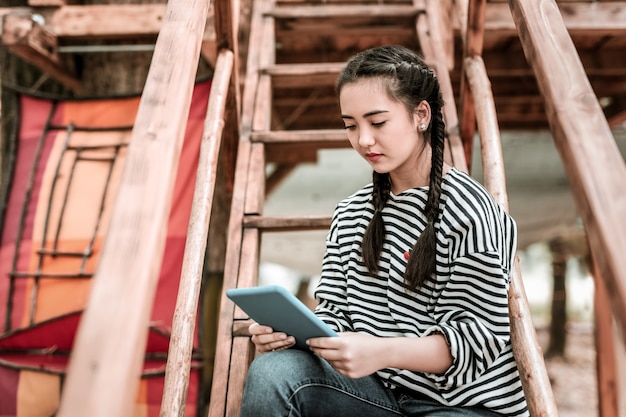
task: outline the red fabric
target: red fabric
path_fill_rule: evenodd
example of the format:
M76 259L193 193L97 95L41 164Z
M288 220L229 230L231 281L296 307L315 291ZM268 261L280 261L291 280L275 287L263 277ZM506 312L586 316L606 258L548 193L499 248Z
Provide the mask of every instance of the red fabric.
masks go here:
M38 252L39 247L50 248L53 237L45 216L54 216L64 204L60 196L72 160L62 150L67 137L65 131L51 131L45 136L25 218L20 247L16 251L15 244L30 174L38 144L53 105L52 101L23 96L21 100L21 119L15 168L0 243L0 416L16 415L20 371L10 367L35 370L39 369L61 374L65 372L79 321L90 287L90 279L39 279L33 324L29 323L34 282L32 278L15 280L10 331L3 331L8 303L9 275L16 255L16 271L35 271L39 268L46 273L75 273L80 258L60 259L48 257L42 265ZM165 359L169 346L169 337L176 300L194 188L200 146L211 82L197 83L194 90L188 124L177 173L162 265L151 317L146 354L158 353ZM73 122L76 126L93 128L132 126L139 103L139 96L121 99L57 102L51 121L52 125L63 126ZM68 206L73 206L75 211L63 218L59 246L62 250L81 251L89 241L88 234L81 231L80 224L74 224L82 214L83 203L98 206L84 192L72 193L70 189ZM149 416L158 416L163 388L164 376L149 376L143 394L138 393L137 404L144 404ZM88 144L114 140L116 135L128 137L131 132L108 134L81 131L72 133L71 140ZM200 372L193 369L190 381L186 416L195 416ZM109 204L106 204L100 232L94 243L94 253L85 267L87 273L95 271L102 237L106 231ZM144 361L144 376L165 371L166 359ZM110 187L118 188L119 173L113 175ZM93 179L88 174L82 173L76 182ZM51 189L56 172L60 172L55 189ZM96 165L94 173L101 176L103 169ZM197 331L194 346L199 347ZM122 150L120 157L122 162L126 154ZM94 177L94 185L102 182ZM48 207L50 195L54 199Z
M17 393L19 378L19 371L0 366L0 416L17 416Z
M21 107L29 110L21 112L20 133L16 163L5 216L2 235L0 241L0 331L4 330L7 311L9 280L5 278L11 270L14 261L15 251L14 244L18 235L23 202L25 197L38 144L45 124L53 105L50 101L26 97L21 98ZM33 185L30 191L31 199L27 211L22 236L22 242L17 255L17 270L24 270L28 269L34 214L38 200L42 176L51 148L52 142L49 138L55 134L48 134L40 152L40 163L36 170ZM17 328L21 322L24 305L24 292L25 284L23 280L17 280L14 291L11 324L11 329Z

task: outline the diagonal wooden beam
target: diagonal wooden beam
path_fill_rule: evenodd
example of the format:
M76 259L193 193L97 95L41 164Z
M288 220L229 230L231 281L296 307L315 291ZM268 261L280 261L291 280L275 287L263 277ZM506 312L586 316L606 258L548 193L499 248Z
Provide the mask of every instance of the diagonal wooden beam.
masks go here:
M186 128L204 28L208 11L208 2L204 0L169 0L140 103L116 200L113 205L109 228L95 275L86 309L81 320L70 361L58 417L128 417L132 415L148 336L148 326L164 250L166 233L179 157Z
M605 117L587 77L574 45L567 31L561 13L554 0L508 0L519 32L524 52L535 73L541 91L546 103L546 110L554 140L569 178L576 205L585 225L592 252L601 276L605 279L615 319L626 345L626 240L626 183L626 166L617 146Z
M622 1L612 2L563 2L557 3L557 9L562 18L564 24L570 34L577 33L593 32L596 36L602 34L610 36L624 35L626 31L626 2ZM501 3L488 3L485 12L485 32L495 31L503 33L508 31L512 34L516 34L517 30L509 7L505 1Z

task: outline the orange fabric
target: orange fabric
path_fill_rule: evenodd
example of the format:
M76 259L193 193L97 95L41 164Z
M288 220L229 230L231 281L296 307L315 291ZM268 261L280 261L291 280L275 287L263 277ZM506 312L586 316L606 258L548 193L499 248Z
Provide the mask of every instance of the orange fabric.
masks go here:
M80 273L93 274L96 268L102 242L109 223L110 211L123 167L125 147L119 148L117 159L114 164L108 159L115 155L115 145L126 144L130 141L130 132L73 132L69 138L65 131L57 134L48 160L58 162L47 164L41 183L41 192L34 218L30 264L28 271L55 274L75 274ZM73 311L82 309L85 305L91 285L91 279L41 279L36 293L34 322L38 322ZM84 265L81 257L49 256L40 257L38 251L42 248L64 252L84 253L88 249L93 233L97 230L92 253ZM82 157L97 159L75 163L78 153L65 149L89 145L102 147L82 153ZM29 296L24 302L24 325L28 325L32 300ZM35 281L29 278L25 293L30 294ZM99 214L105 189L106 196L102 218L98 219ZM109 181L110 166L114 166Z
M45 417L54 415L59 406L60 402L61 383L59 375L53 375L29 371L21 371L19 381L18 391L17 395L18 399L17 404L17 417Z
M63 116L60 120L62 124L66 125L72 123L78 126L96 126L100 127L119 126L133 126L139 105L140 97L125 98L102 100L70 101L64 102L64 108Z

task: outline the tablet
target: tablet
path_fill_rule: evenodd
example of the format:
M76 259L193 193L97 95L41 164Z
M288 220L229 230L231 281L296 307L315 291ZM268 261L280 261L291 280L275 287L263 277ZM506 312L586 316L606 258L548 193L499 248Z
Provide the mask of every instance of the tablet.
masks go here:
M333 337L338 335L329 326L320 319L298 298L282 286L275 285L246 288L228 289L225 294L257 323L272 327L276 331L283 332L296 338L295 347L307 351L306 339L317 337Z

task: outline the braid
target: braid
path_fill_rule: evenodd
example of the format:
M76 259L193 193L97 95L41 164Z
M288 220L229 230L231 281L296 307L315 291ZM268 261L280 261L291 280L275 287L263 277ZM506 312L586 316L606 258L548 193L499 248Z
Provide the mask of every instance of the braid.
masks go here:
M404 104L408 113L412 114L422 101L428 102L431 110L431 118L430 125L424 133L425 142L429 144L432 150L428 197L424 211L426 218L426 227L414 245L405 273L405 280L409 289L415 290L435 272L436 260L436 233L435 224L438 217L442 178L445 127L441 110L444 104L437 79L433 71L428 68L423 59L412 51L402 46L384 46L366 50L351 58L338 77L336 90L339 95L344 86L364 78L375 78L386 82L387 92L391 98ZM374 172L373 181L372 201L374 205L374 214L365 232L362 246L364 262L370 273L378 272L378 264L385 236L385 228L382 216L382 210L389 197L391 186L389 174L381 174Z
M372 199L374 207L374 214L365 232L362 246L364 263L368 270L373 273L378 271L378 264L385 234L385 228L382 216L382 211L385 204L389 197L391 185L388 174L381 174L374 171L373 176L373 184Z
M438 86L433 91L433 95L438 100L428 100L431 104L431 128L424 134L429 136L432 152L428 196L425 211L427 225L413 247L405 272L405 279L410 289L415 290L436 271L436 231L435 224L439 212L444 154L445 127L441 111L442 100Z

